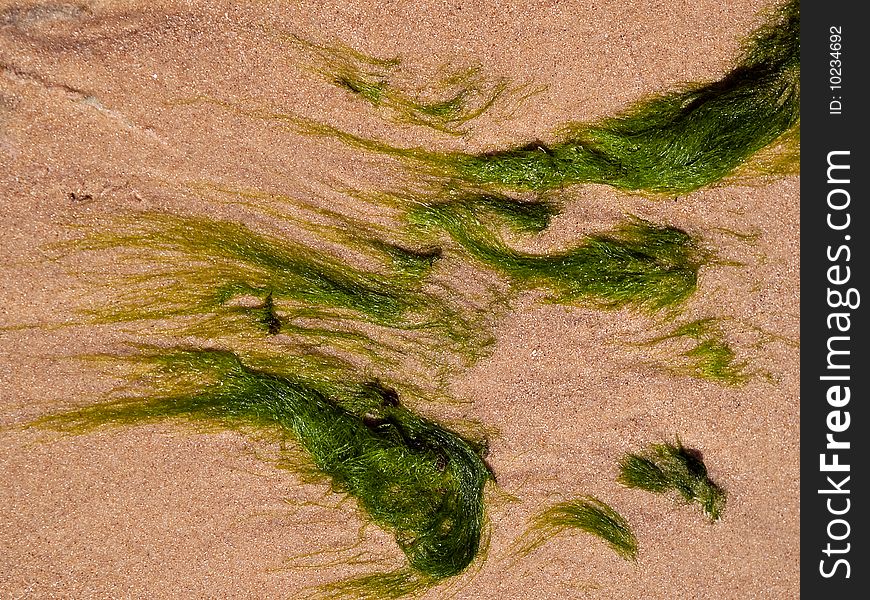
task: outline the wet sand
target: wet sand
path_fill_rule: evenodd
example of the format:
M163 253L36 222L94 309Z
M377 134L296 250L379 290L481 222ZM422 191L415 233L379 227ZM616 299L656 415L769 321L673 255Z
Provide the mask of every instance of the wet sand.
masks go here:
M442 2L130 2L0 3L0 198L3 226L0 326L62 321L76 306L77 275L47 258L46 245L69 236L64 223L128 209L147 208L233 216L231 209L211 205L183 189L186 182L208 181L291 194L324 192L324 181L337 180L360 187L385 185L383 161L329 140L311 138L210 105L181 102L197 96L275 106L349 131L403 145L479 151L537 139L548 141L560 124L612 114L636 99L686 82L716 79L727 70L765 1L729 2ZM491 502L489 558L448 588L436 588L426 597L489 598L795 598L799 590L799 352L791 345L773 342L753 351L752 358L769 375L735 389L672 374L638 359L638 350L620 342L650 327L650 320L627 311L607 312L543 304L528 293L497 323L495 352L453 382L453 395L470 400L462 414L497 430L489 458L502 490L519 500ZM0 332L0 598L286 598L350 572L338 567L304 567L291 557L353 544L361 521L349 505L335 510L300 505L324 495L331 504L340 499L260 460L261 445L235 433L195 433L167 424L46 439L46 434L17 426L39 415L88 401L114 383L63 357L110 348L122 335L111 327L40 328ZM627 213L678 226L712 241L722 255L744 266L711 266L702 272L699 291L686 308L689 315L722 315L797 340L799 311L799 179L793 176L775 182L714 188L669 200L652 201L598 186L572 186L567 209L537 243L544 250L614 223ZM506 120L479 117L462 138L390 123L377 110L304 71L283 37L287 32L326 42L339 40L370 55L402 57L409 81L423 81L443 64L481 64L486 72L547 87ZM729 491L723 521L710 524L697 509L616 484L617 462L624 453L675 436L702 452L712 477ZM578 494L594 494L621 512L634 527L640 546L637 564L622 561L598 540L580 532L563 534L520 562L507 557L529 517L549 502ZM366 531L365 554L403 559L390 535L371 527ZM752 244L722 233L723 229L761 234Z

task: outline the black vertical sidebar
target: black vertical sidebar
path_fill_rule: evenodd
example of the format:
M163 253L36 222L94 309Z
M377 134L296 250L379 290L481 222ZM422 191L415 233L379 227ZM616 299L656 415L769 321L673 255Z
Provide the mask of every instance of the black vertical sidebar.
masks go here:
M870 377L868 315L870 304L868 239L870 235L870 212L867 208L870 171L868 132L866 114L870 107L867 91L870 27L865 2L808 0L801 2L801 544L801 594L807 598L843 599L866 598L870 587L870 533L867 528L870 433L867 408Z

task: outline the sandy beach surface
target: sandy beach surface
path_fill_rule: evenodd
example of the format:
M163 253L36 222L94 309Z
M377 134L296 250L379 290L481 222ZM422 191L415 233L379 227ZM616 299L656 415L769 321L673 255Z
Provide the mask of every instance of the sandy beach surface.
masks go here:
M728 69L767 1L466 1L114 1L0 2L0 200L3 237L0 261L0 483L0 598L296 598L310 586L362 571L321 552L353 545L362 523L350 501L330 509L342 499L262 460L263 445L234 432L191 432L169 423L60 436L20 426L40 415L90 402L115 383L69 356L110 350L124 334L114 327L57 327L79 306L82 283L68 262L52 261L46 245L70 237L68 225L125 210L154 209L237 218L235 208L208 202L186 188L192 181L328 198L330 181L363 188L389 184L385 159L193 98L269 106L399 145L479 151L553 137L561 124L612 115L636 99L688 82L718 79ZM533 599L796 598L799 592L799 349L777 339L753 348L751 335L732 339L764 374L737 388L671 374L626 341L652 327L648 316L549 304L528 292L499 318L494 352L452 381L451 392L464 403L460 414L495 430L489 457L501 490L490 495L488 557L449 586L432 589L426 598ZM564 189L567 207L533 248L554 248L634 214L700 235L731 263L705 267L687 315L718 315L797 341L799 320L799 179L792 177L750 185L729 185L656 202L596 185ZM444 65L481 65L484 72L545 88L514 110L482 115L459 137L390 122L376 109L302 68L299 51L286 41L291 34L326 43L338 41L371 55L402 58L401 78L418 88ZM698 509L616 483L620 456L676 435L703 454L711 476L729 492L723 520L711 524ZM615 507L633 526L640 545L637 563L621 560L598 539L568 531L520 561L509 553L531 516L553 501L591 493ZM370 526L358 551L399 567L403 558L390 535ZM751 242L727 232L757 232Z

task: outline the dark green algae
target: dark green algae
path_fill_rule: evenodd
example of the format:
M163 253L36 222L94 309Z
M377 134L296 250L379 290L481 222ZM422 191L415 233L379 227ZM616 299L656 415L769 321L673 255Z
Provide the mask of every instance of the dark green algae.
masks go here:
M345 583L373 588L395 585L422 589L464 571L479 553L485 522L484 487L493 477L482 456L486 443L468 439L404 407L397 393L377 380L341 381L332 377L309 378L279 375L245 366L234 353L215 350L177 350L158 353L142 359L156 365L157 379L164 385L153 392L44 417L36 422L37 426L81 433L103 425L131 425L172 420L201 423L297 443L305 450L316 470L328 477L334 490L352 495L370 520L392 533L407 558L409 567L398 572L372 575Z

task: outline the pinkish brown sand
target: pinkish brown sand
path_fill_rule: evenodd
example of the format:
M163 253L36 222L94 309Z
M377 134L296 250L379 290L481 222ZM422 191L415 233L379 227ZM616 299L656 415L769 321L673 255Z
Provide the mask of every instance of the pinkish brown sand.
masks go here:
M182 191L184 182L203 181L301 194L330 179L377 187L376 158L209 105L172 102L202 96L274 106L398 144L477 150L550 137L561 123L609 115L637 98L684 82L719 78L767 1L664 1L332 2L83 0L73 3L0 2L0 201L3 207L1 325L62 322L74 308L76 277L47 259L44 245L66 237L69 219L139 207L224 213ZM637 315L540 304L523 296L497 326L497 350L453 383L454 395L473 400L463 414L498 430L489 456L501 489L518 500L491 502L489 557L474 571L426 596L487 599L796 598L799 590L799 352L790 344L771 343L753 351L757 367L772 374L736 389L674 375L653 366L620 341L650 325ZM0 333L0 598L295 598L311 586L351 572L342 567L304 566L300 555L353 544L361 521L352 510L299 506L327 492L259 460L260 445L234 433L192 433L167 424L56 438L18 426L38 415L86 401L110 385L87 367L62 357L109 348L117 332L100 328L39 328ZM799 179L792 177L768 184L717 188L658 203L593 185L567 190L572 202L540 245L559 244L610 224L627 212L682 227L712 241L726 257L746 264L706 268L689 314L729 316L793 339L798 336ZM280 33L344 43L375 56L401 56L413 82L445 64L481 64L487 72L548 86L505 122L482 117L462 139L390 124L375 110L302 71ZM617 462L624 453L676 435L703 453L713 478L729 490L723 521L711 524L694 508L616 484ZM509 560L510 549L530 517L550 501L592 493L614 506L632 523L641 546L637 563L622 561L599 540L578 532L562 534L523 560ZM400 565L402 556L389 535L371 527L362 550ZM720 232L717 228L761 233L754 245Z

